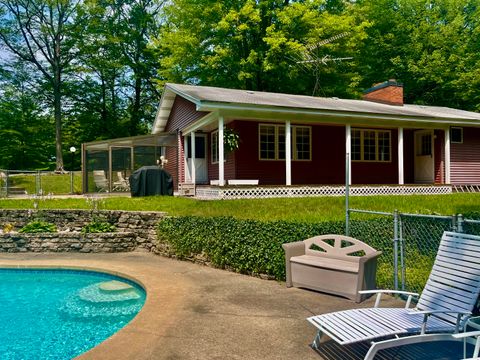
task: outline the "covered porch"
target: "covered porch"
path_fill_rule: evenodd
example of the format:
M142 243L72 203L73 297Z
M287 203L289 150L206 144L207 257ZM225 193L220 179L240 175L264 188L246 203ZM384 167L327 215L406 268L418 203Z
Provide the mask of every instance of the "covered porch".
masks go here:
M451 150L450 127L427 124L403 126L393 122L356 120L350 122L327 118L317 119L307 118L297 120L259 119L259 115L254 119L218 114L216 120L211 113L208 121L193 125L181 132L179 141L182 145L182 160L178 163L183 169L179 183L188 183L196 185L211 185L223 187L230 183L245 181L245 185L274 186L346 185L429 185L449 185L451 181L450 154ZM237 132L240 138L240 147L232 153L227 154L224 149L224 135L227 128Z

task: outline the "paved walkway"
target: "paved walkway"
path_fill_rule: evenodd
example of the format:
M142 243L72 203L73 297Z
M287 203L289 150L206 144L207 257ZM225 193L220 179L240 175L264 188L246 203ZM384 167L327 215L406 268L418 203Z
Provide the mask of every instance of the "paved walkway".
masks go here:
M79 358L83 360L91 359L114 360L173 359L306 359L320 360L324 358L345 359L340 350L332 348L331 357L317 353L309 347L316 330L304 319L313 314L356 307L355 303L342 298L294 288L287 289L284 283L269 281L140 252L114 254L0 254L0 267L11 266L56 266L106 270L136 279L147 289L147 298L144 308L129 325L95 348ZM399 302L390 298L386 304L399 306ZM360 306L371 306L374 300L370 299Z

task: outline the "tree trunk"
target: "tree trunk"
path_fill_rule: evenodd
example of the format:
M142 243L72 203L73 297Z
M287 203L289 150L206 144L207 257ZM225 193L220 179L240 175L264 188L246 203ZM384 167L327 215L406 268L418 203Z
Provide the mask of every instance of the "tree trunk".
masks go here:
M135 80L135 91L132 111L131 115L130 128L130 135L133 136L138 134L140 119L141 94L142 89L141 87L142 81L141 79L138 75Z
M61 76L60 67L56 65L53 82L54 100L54 115L55 123L56 145L56 172L64 172L64 166L62 148L62 126L61 99Z

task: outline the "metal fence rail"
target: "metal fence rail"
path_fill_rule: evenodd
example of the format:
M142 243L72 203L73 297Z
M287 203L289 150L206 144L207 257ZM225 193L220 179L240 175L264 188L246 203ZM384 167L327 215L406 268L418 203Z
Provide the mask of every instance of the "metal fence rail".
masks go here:
M12 170L0 169L0 197L35 195L45 195L49 194L54 195L81 193L81 172L73 172L57 173L49 171L34 171Z
M428 277L436 255L441 237L444 231L454 231L480 235L480 220L472 219L464 219L462 215L443 216L418 214L408 214L396 212L389 213L355 209L349 209L348 221L346 225L346 234L362 240L373 247L383 252L378 264L377 279L378 286L382 288L402 289L408 291L421 292Z

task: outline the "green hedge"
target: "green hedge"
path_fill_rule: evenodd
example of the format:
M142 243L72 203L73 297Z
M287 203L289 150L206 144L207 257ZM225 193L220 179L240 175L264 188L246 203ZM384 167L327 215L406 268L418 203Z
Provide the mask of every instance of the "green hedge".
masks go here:
M159 241L170 245L172 252L180 258L187 258L202 253L214 266L222 268L228 267L240 273L253 274L266 274L274 277L279 280L285 280L284 252L281 245L285 243L297 241L321 234L344 232L344 222L304 223L296 223L281 221L263 222L259 221L235 219L231 217L199 217L187 216L167 218L161 221L159 225Z

